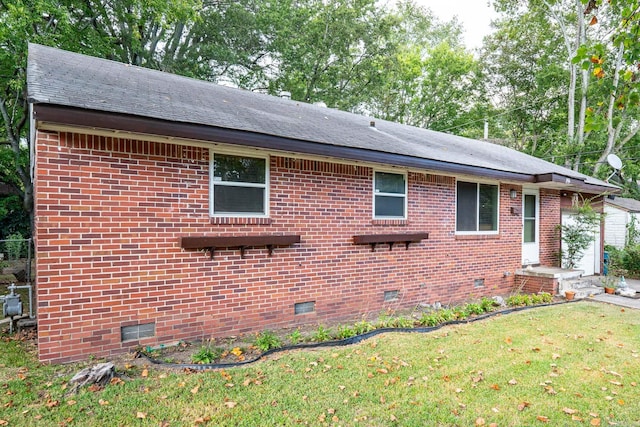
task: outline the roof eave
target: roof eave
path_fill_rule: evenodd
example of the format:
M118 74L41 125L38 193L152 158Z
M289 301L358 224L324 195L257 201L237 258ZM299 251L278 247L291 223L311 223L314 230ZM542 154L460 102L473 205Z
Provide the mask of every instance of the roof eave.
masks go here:
M288 138L271 135L199 124L169 121L127 114L101 111L44 103L32 102L34 118L37 123L52 123L64 125L169 137L220 143L335 158L438 171L456 175L470 175L499 180L535 184L546 187L598 193L607 192L616 192L616 189L589 184L579 180L556 174L536 175L506 171L377 151Z
M540 174L535 176L535 182L547 188L554 188L564 190L576 191L593 194L600 194L604 193L609 194L615 194L621 192L618 187L611 185L607 186L589 183L584 180L555 173L549 173L545 174Z

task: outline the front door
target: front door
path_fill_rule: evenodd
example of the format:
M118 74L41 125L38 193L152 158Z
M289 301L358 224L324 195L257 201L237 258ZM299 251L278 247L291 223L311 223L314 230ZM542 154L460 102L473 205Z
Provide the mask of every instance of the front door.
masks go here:
M540 250L539 239L539 190L523 189L523 206L522 210L523 224L522 265L539 264L539 254Z

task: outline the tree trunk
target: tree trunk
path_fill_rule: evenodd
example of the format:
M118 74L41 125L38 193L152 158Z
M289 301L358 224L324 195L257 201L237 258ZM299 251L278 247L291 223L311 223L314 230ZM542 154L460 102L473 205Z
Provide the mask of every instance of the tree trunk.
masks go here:
M594 167L593 172L594 176L598 172L608 155L612 153L616 138L619 134L620 130L620 126L614 128L613 121L613 116L616 98L616 95L619 82L619 73L622 63L622 59L624 51L624 44L622 41L619 46L614 67L612 87L607 110L607 142L605 147Z

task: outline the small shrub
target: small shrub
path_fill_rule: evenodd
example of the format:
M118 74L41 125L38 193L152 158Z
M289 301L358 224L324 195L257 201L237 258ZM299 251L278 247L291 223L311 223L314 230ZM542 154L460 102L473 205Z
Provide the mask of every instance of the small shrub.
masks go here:
M455 319L459 320L463 320L467 318L468 316L467 312L465 311L465 307L463 306L453 307L453 311L455 315Z
M356 323L353 326L354 333L357 335L361 335L365 333L369 332L375 329L375 327L370 323L364 320L361 321Z
M506 304L511 307L526 306L536 305L537 304L550 303L553 299L552 295L548 293L540 293L538 294L521 294L509 296L506 300Z
M270 331L264 331L259 333L254 341L254 345L261 350L265 352L271 349L281 347L282 345L280 338Z
M455 320L456 320L457 316L456 312L452 309L443 309L439 311L439 316L441 320L441 323L448 322Z
M394 327L399 328L410 328L414 326L414 322L413 319L405 317L398 317L400 318L396 318L394 323Z
M380 316L375 324L376 328L390 328L394 327L394 319L392 316L384 314Z
M296 344L302 341L303 339L303 337L299 329L297 329L287 336L287 338L292 344Z
M469 303L464 307L464 311L467 315L467 317L471 315L479 315L484 313L485 312L481 305L476 303Z
M489 312L493 311L497 304L494 300L486 297L483 297L480 302L481 309L485 312Z
M506 300L506 304L513 307L530 305L528 303L528 295L520 294L516 295L509 296Z
M193 354L191 358L194 363L203 364L209 364L214 362L222 356L223 350L220 348L215 347L213 348L208 345L203 345L197 352Z
M312 340L316 342L321 342L329 340L331 338L331 334L330 329L324 328L321 324L312 335Z
M19 233L13 233L7 237L7 239L5 242L5 247L9 260L15 260L20 259L22 252L23 245L24 241L23 236Z
M418 322L421 325L429 327L437 326L441 321L441 320L440 316L436 313L423 313Z
M624 253L622 257L622 267L627 270L630 275L636 276L640 275L640 245L635 245L626 247Z
M342 339L344 339L352 337L356 335L354 328L348 325L339 325L338 328L337 338Z

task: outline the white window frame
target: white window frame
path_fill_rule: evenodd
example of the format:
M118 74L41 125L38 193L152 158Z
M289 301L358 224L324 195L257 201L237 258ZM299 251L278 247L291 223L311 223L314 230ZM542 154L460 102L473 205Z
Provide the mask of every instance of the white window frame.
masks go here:
M372 186L372 217L377 220L384 219L397 219L406 220L408 215L408 175L406 171L389 170L381 169L373 169ZM390 193L384 193L376 192L376 172L400 175L404 176L404 194ZM376 216L376 196L404 197L403 216Z
M209 213L211 217L227 217L250 218L264 218L269 217L270 183L270 157L267 153L251 152L240 150L210 149L209 152ZM238 186L252 188L263 188L265 192L264 195L264 204L263 209L264 213L214 213L214 190L216 185L225 186ZM236 182L216 181L214 174L214 158L216 154L241 157L247 157L261 159L265 159L265 184Z
M455 206L454 228L456 235L495 235L499 234L500 226L500 209L501 187L499 182L486 181L482 180L464 179L456 179L454 200ZM457 230L458 200L458 183L461 182L476 184L476 194L477 210L475 214L476 218L476 231L461 231ZM479 230L479 224L480 194L479 187L481 184L486 185L492 185L497 187L496 225L496 230Z

